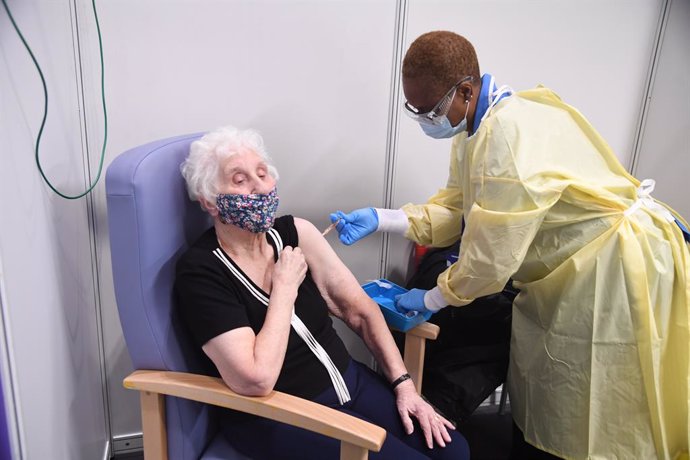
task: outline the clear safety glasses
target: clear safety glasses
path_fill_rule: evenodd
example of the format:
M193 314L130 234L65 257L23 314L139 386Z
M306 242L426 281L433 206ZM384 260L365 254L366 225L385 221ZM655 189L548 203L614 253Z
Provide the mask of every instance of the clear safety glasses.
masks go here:
M419 123L434 125L441 123L442 119L449 111L453 100L458 88L462 83L473 80L473 76L466 76L456 83L441 99L430 111L421 113L406 101L404 105L406 114L411 118Z

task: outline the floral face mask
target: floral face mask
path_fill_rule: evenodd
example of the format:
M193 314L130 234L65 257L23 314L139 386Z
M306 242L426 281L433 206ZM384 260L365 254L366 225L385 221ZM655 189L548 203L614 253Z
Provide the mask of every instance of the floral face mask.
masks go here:
M219 211L219 219L225 224L231 224L254 233L265 233L272 227L279 202L276 188L267 194L218 194L216 204Z

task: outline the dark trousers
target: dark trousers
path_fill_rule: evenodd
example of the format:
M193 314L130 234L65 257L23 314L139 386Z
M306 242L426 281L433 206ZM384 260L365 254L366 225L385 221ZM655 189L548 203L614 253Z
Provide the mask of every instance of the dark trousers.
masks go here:
M340 407L335 391L331 388L317 397L314 401L365 420L384 428L388 432L380 453L371 452L369 458L373 460L420 460L427 459L450 460L469 460L469 447L463 436L455 430L451 432L452 442L447 444L445 448L435 445L433 449L427 449L421 428L416 423L414 432L410 435L406 435L398 413L394 394L385 381L377 374L364 365L353 360L343 376L351 396L352 400ZM259 417L249 416L237 422L228 424L224 430L226 436L236 448L253 459L276 459L315 460L338 459L340 451L340 442L336 440L298 428Z
M541 450L533 446L525 441L523 433L513 421L513 436L510 460L561 460L561 458Z

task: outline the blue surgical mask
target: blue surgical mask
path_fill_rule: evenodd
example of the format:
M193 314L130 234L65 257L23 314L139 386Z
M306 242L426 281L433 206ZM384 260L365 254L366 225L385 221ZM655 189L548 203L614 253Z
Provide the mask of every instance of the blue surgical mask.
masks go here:
M436 139L450 138L463 131L467 131L467 114L469 107L469 101L466 105L466 110L465 115L461 121L459 122L457 126L452 126L446 114L436 119L434 124L420 123L420 125L424 132L429 136Z

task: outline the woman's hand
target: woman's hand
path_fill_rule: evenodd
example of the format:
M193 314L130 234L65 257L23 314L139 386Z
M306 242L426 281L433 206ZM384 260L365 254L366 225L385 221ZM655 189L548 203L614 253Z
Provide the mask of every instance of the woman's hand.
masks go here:
M307 262L300 248L298 247L294 248L287 246L282 251L278 260L275 265L272 279L273 291L285 289L284 293L292 293L296 297L298 288L305 279L307 270Z
M414 430L413 422L411 418L413 416L417 419L426 439L427 446L432 450L434 442L444 448L446 444L452 441L448 431L455 429L454 425L435 411L432 406L425 401L417 392L412 381L408 380L400 384L395 388L397 408L404 427L407 434L411 434Z

